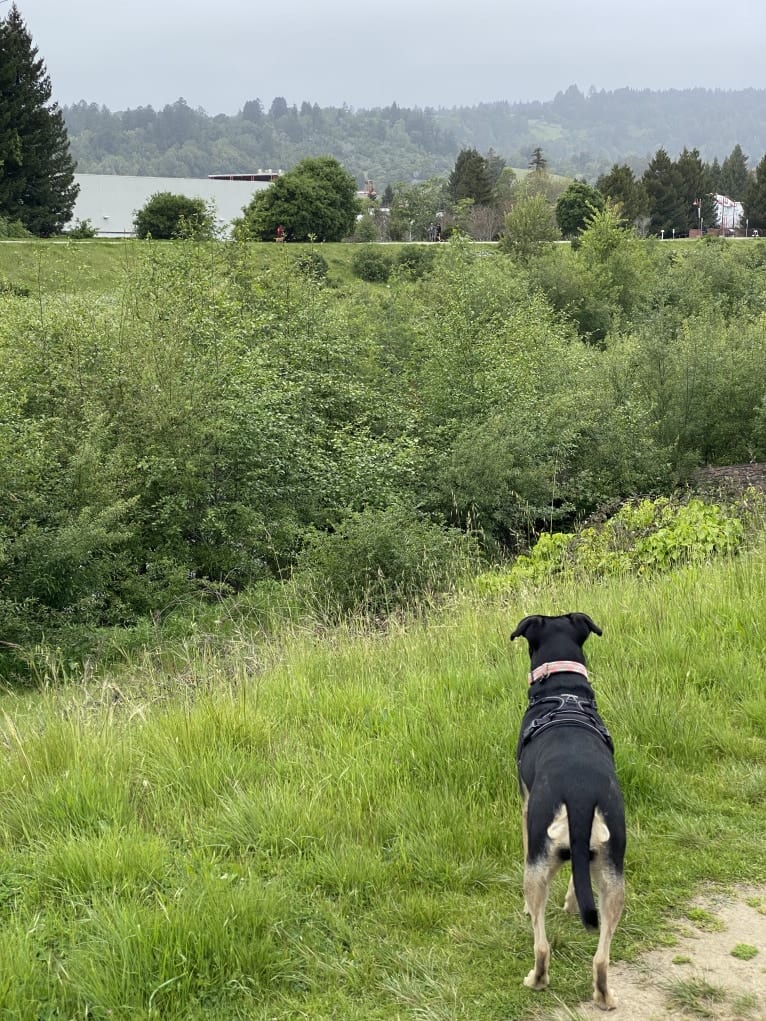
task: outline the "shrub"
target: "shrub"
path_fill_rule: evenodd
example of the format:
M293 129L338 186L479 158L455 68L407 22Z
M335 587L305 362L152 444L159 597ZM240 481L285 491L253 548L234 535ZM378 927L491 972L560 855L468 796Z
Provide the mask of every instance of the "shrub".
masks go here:
M391 270L391 261L387 256L373 248L364 246L354 252L351 261L351 269L355 276L367 282L385 283L389 278Z
M88 218L82 220L77 220L74 227L69 230L68 237L75 240L90 239L97 237L97 229Z
M665 498L627 503L600 527L587 527L569 537L558 534L542 536L529 555L519 557L513 569L514 574L536 580L570 569L584 571L593 576L613 575L626 571L644 573L669 570L681 564L701 562L713 556L732 553L739 549L744 539L744 528L739 517L715 504L707 504L695 498L684 504L675 504Z
M329 267L326 259L320 253L313 250L301 252L294 260L294 264L299 273L306 278L318 282L327 280Z
M403 276L413 280L422 278L432 271L436 253L434 248L419 246L408 246L401 249L396 258L396 263Z
M523 582L540 583L554 576L570 573L598 577L630 573L645 574L670 570L684 564L703 562L711 557L735 553L744 544L745 528L736 508L724 508L694 498L682 504L662 498L625 503L619 511L600 526L584 528L573 534L551 533L542 534L529 553L518 557L509 571L502 574L487 574L479 580L481 590L492 591Z
M214 217L203 199L165 192L158 192L151 196L143 208L137 211L134 220L135 231L138 237L165 240L182 236L197 239L209 238L213 235Z
M363 612L380 615L414 603L422 597L444 590L469 571L477 556L475 541L456 530L444 528L412 511L395 507L384 510L367 510L351 514L332 534L315 532L298 558L295 580L330 618L336 619L346 614Z
M11 221L0 215L0 238L5 239L19 239L28 238L32 236L19 220Z

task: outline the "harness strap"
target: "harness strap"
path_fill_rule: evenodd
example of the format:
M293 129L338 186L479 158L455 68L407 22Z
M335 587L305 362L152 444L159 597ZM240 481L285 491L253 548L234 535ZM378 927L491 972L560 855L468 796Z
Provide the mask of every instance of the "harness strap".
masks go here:
M529 722L523 730L519 746L519 757L526 746L533 738L551 727L564 725L577 726L590 730L599 736L614 755L614 746L610 733L598 715L595 701L570 694L563 695L536 699L531 703L535 706L547 702L556 703L553 709Z

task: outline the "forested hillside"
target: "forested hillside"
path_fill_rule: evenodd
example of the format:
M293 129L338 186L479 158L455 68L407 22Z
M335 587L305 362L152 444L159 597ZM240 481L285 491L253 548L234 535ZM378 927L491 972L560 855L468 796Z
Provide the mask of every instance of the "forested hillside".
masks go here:
M259 99L248 100L234 117L191 109L183 99L158 111L149 106L120 112L82 102L64 109L72 150L80 172L173 176L203 176L216 172L242 172L268 167L288 169L307 156L321 153L336 156L360 182L371 177L380 188L392 182L426 178L449 171L460 148L493 149L511 165L526 166L532 149L542 145L554 172L595 178L616 162L627 162L640 172L660 146L673 155L686 147L698 149L704 160L723 159L737 143L755 162L766 149L766 92L759 90L729 91L697 89L658 92L626 89L583 93L574 85L551 101L520 103L499 102L449 109L407 109L396 104L378 109L322 108L310 101L291 106L280 96L267 109Z

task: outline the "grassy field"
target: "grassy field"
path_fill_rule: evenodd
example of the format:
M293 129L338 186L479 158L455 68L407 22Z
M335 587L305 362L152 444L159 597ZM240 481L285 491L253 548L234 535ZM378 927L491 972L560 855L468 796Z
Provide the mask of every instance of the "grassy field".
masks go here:
M427 618L371 632L291 628L277 643L251 636L247 619L230 608L220 633L212 620L189 642L162 642L107 674L2 696L0 735L3 762L0 804L0 1016L9 1018L218 1019L500 1019L546 1017L561 1003L572 1010L590 995L590 960L596 943L571 916L551 910L552 991L535 995L520 984L531 963L531 927L522 912L520 827L513 751L526 696L527 651L508 642L511 627L527 612L587 611L605 630L586 647L600 708L614 735L629 821L627 909L613 946L613 958L623 960L668 937L663 920L702 885L766 881L766 858L758 852L766 825L766 695L762 666L766 649L766 548L738 558L649 580L626 578L583 587L571 585L484 597L464 593ZM553 901L564 899L563 873Z
M116 291L131 275L147 243L131 239L73 241L66 239L53 240L9 241L0 242L0 294L3 284L27 289L33 295L104 293ZM352 244L332 243L319 245L295 244L280 246L273 244L253 244L248 248L255 267L264 269L273 264L275 259L293 259L310 249L320 252L328 263L328 279L335 284L346 283L353 279L349 263L359 246ZM403 245L387 243L382 249L393 258ZM154 248L171 247L173 242L150 242ZM220 246L216 243L211 248L221 256Z

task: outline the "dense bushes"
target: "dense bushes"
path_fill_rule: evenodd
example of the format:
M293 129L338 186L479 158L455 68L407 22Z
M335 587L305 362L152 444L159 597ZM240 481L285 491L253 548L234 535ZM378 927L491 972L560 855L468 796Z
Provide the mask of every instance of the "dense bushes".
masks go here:
M298 558L297 579L321 613L336 618L350 612L376 616L381 615L448 588L478 563L478 549L473 541L463 533L453 529L445 529L410 510L395 506L387 509L358 512L345 519L334 533L313 532L308 536L306 546Z
M354 253L351 260L352 271L356 277L367 282L382 283L388 281L391 271L391 261L380 249L372 246L364 246L358 248Z
M247 243L137 245L119 294L35 296L7 288L0 305L0 642L22 645L82 628L129 624L148 614L158 618L202 595L213 596L289 575L297 566L335 613L361 604L374 613L443 583L462 547L435 520L480 537L485 555L516 553L551 528L563 531L607 501L647 492L666 492L701 460L722 463L766 457L764 262L758 241L727 249L703 244L669 252L658 243L641 250L604 218L585 233L578 253L557 253L523 267L458 240L442 246L425 276L419 258L391 275L388 288L324 287L326 260L276 258L257 272ZM607 324L599 345L583 343L571 303L548 300L549 257L574 270L567 285L581 308L603 301Z

